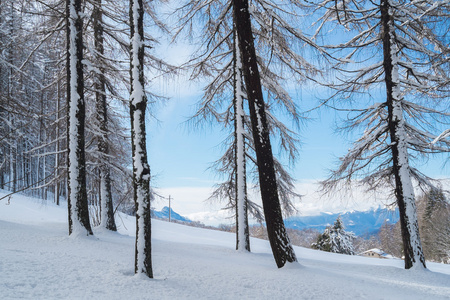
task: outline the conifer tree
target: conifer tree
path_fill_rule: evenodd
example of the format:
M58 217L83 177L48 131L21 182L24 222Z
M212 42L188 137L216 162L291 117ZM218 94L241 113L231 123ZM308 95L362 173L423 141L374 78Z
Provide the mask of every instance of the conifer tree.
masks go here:
M420 231L423 242L424 252L428 260L443 263L450 263L450 204L445 196L445 192L441 189L436 189L428 192L419 197L418 206Z
M68 198L69 234L82 234L84 230L89 235L93 235L90 223L86 187L85 143L84 127L85 123L84 81L83 72L83 43L82 39L83 35L82 31L83 25L81 14L81 0L66 0L66 7L67 37L67 70L68 124Z
M293 23L285 21L295 19L294 14L288 13L274 2L256 1L251 11L251 21L255 27L253 33L258 47L256 62L261 71L261 86L267 94L266 104L268 127L270 133L279 144L280 153L287 153L291 163L295 161L297 153L298 135L277 119L276 115L281 111L286 113L298 127L300 116L296 103L283 87L282 83L293 78L306 79L305 74L315 72L314 68L294 50L298 43L309 42ZM194 0L181 7L180 30L201 26L200 48L188 64L192 69L192 78L203 76L212 78L206 88L198 110L192 119L209 122L216 121L225 128L235 122L233 109L234 105L230 100L235 98L234 82L235 74L235 55L233 3L232 1L211 2L206 3ZM235 152L236 146L235 135L231 134L225 141L229 146L222 157L213 166L226 176L226 181L218 185L211 197L228 200L226 209L236 209L236 171ZM288 215L295 211L292 200L299 196L294 190L293 179L282 164L274 158L275 178L278 188L278 197L284 213ZM245 104L245 143L246 154L250 167L257 165L256 150L247 105ZM258 206L247 197L247 206L249 213L258 219L262 217ZM244 101L247 102L248 93L246 84L244 79L241 85L243 89ZM289 7L298 8L299 2L289 2ZM194 35L199 31L190 30L189 34ZM255 175L255 182L259 181L259 175ZM251 170L249 174L258 174L255 167L255 173ZM203 22L205 16L211 21ZM200 25L196 21L196 15L200 20ZM260 191L259 183L254 186ZM268 5L274 9L267 9Z
M244 88L242 82L242 62L236 34L235 32L234 39L235 46L234 57L234 98L233 102L234 106L234 113L235 155L234 159L235 163L235 197L236 205L235 209L236 213L236 249L242 251L250 251L250 239L248 217L248 203L247 182L246 165L245 142L245 124L244 101Z
M131 34L130 57L130 76L131 84L130 107L132 147L133 165L133 177L134 197L136 208L136 233L135 256L135 273L140 273L144 274L150 278L153 278L151 254L151 222L150 199L150 169L147 158L146 137L145 117L147 102L144 86L144 9L142 0L130 0L130 18Z
M346 232L344 228L343 222L339 216L333 225L326 228L324 232L318 236L316 243L312 244L312 248L328 252L338 253L350 255L354 255L355 253L353 245L353 240L356 238L352 232Z
M101 215L101 226L112 231L117 231L114 216L113 202L112 198L110 168L109 147L108 138L109 134L108 125L108 116L106 98L106 82L104 66L100 65L95 75L94 84L96 103L96 112L97 120L101 134L97 142L98 151L102 154L100 158L100 193ZM93 17L93 25L95 45L95 57L96 61L102 61L104 54L104 38L102 0L97 0L94 2Z
M435 188L433 182L413 166L412 160L417 156L426 157L430 154L450 152L448 141L440 140L434 146L429 147L440 131L439 124L448 124L448 115L444 104L439 101L446 91L445 83L448 81L441 53L447 48L442 42L442 38L436 30L442 19L427 14L428 8L433 6L433 1L412 2L391 0L369 1L326 1L322 2L317 6L326 8L317 34L327 27L326 22L332 21L343 25L350 37L340 44L327 46L338 61L334 69L338 72L337 79L329 86L336 91L332 98L338 106L347 104L346 99L358 99L354 102L354 107L347 109L350 113L346 129L361 127L365 129L363 134L353 145L336 170L332 171L330 178L323 182L325 190L329 192L343 185L351 186L355 180L373 190L380 188L388 188L393 192L400 214L400 220L406 269L416 266L425 267L425 260L419 234L413 181L426 189ZM369 96L369 105L365 107L365 94Z
M267 120L264 100L262 92L261 80L258 69L249 9L249 4L247 0L233 0L233 9L240 54L243 62L243 72L246 86L249 110L252 127L253 140L255 147L259 177L259 184L269 239L277 266L280 268L284 266L286 262L293 262L297 261L293 248L289 240L283 221L277 186L275 170Z

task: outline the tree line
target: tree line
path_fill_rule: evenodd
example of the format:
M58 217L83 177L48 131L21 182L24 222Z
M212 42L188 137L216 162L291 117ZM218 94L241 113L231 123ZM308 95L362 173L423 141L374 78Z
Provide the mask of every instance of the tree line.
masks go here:
M414 184L431 193L440 191L439 184L415 168L414 160L449 151L448 48L448 3L444 1L418 0L414 1L384 0L377 2L362 0L349 1L195 0L182 2L174 13L178 20L175 24L165 24L159 17L162 3L139 0L122 1L96 0L13 1L0 0L0 134L0 188L13 192L24 191L46 199L53 195L56 203L62 197L67 199L69 215L69 234L92 234L91 221L110 230L116 230L114 214L118 204L136 215L135 271L152 277L151 256L150 182L151 176L146 149L145 117L149 106L161 98L149 89L148 73L165 74L187 70L193 79L202 78L209 80L192 121L197 124L216 122L230 131L225 153L214 166L227 178L210 197L223 199L236 216L236 249L250 252L248 214L264 221L275 261L278 267L297 260L282 217L296 212L292 200L300 195L294 190L294 179L273 152L274 140L293 164L297 158L300 138L297 131L304 116L289 89L290 84L315 84L325 91L319 106L349 112L343 130L360 130L362 134L322 186L325 192L346 189L356 181L371 190L390 190L400 213L401 235L406 268L426 265L416 213ZM153 55L158 39L149 33L181 40L189 38L197 42L198 50L183 66L175 67ZM262 208L248 197L247 189L250 182L260 191ZM277 117L280 113L289 116L296 128L291 129Z

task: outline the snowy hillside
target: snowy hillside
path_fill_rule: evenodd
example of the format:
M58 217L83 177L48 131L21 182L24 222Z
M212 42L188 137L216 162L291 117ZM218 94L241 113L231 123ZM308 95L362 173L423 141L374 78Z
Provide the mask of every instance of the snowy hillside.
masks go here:
M450 265L428 263L429 271L403 270L403 260L385 260L327 253L295 247L299 262L277 270L267 241L252 239L252 253L239 253L234 250L235 238L233 234L190 227L157 220L153 220L153 260L155 279L151 280L133 275L135 219L121 214L117 219L120 233L111 233L96 229L94 237L68 237L66 208L16 195L8 205L7 199L0 200L0 299L313 299L450 299Z

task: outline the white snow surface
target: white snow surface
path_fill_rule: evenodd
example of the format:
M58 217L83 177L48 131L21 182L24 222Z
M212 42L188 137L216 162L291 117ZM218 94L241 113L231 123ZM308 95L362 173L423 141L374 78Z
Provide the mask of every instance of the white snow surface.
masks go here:
M402 260L386 260L336 254L295 247L299 263L289 264L281 269L277 269L267 240L251 239L253 253L235 251L235 234L196 228L156 220L152 221L154 279L134 275L134 246L135 218L121 214L117 217L119 233L111 233L99 228L94 228L95 236L68 236L67 209L41 200L16 195L12 197L10 203L6 199L0 200L0 299L315 299L450 299L450 265L427 263L429 270L404 270Z

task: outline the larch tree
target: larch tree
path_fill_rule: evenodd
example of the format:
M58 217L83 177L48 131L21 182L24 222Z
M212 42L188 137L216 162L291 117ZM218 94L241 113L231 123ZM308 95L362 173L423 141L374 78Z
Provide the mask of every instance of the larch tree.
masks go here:
M234 54L234 97L233 101L234 111L234 123L235 155L234 160L236 169L235 174L236 228L236 249L240 251L250 251L250 239L248 217L248 200L247 185L245 139L246 132L245 127L244 96L244 88L242 82L242 60L240 54L238 42L236 33L235 35L234 42L235 47Z
M54 171L57 159L62 157L57 145L63 138L55 132L55 124L60 122L59 117L55 111L58 111L56 98L61 99L65 97L64 92L57 93L63 74L64 64L61 60L66 50L64 46L65 40L65 1L59 1L58 4L48 1L47 4L51 9L41 3L21 1L3 1L0 20L0 46L2 54L0 56L2 93L0 91L2 111L0 115L3 125L0 130L2 143L0 177L0 185L4 188L14 192L24 192L28 195L47 199L49 190L56 188L56 183L61 180L61 175L57 180ZM2 15L7 12L8 16Z
M380 241L381 247L385 252L399 258L403 256L403 250L401 238L401 231L399 221L395 224L391 224L386 221L381 227L378 233L378 237Z
M67 131L68 139L68 202L69 234L82 234L93 235L90 223L87 197L86 186L85 142L85 110L84 93L83 62L83 25L81 8L82 0L66 0L67 46L67 87L68 109L68 127Z
M106 93L106 82L104 66L100 65L96 70L94 85L96 104L96 112L97 120L101 135L98 138L97 145L99 153L101 153L100 160L100 194L101 216L101 226L112 231L117 231L114 216L114 212L111 185L109 147L108 138L109 134L108 125L108 115ZM104 54L104 36L103 19L102 0L95 0L93 11L93 23L95 54L94 56L96 61L102 61Z
M298 136L275 117L277 112L284 111L298 127L300 117L297 106L283 86L294 80L303 81L318 70L300 55L302 47L309 46L313 49L317 46L298 29L298 13L301 9L302 4L296 1L288 1L288 3L279 3L275 1L253 1L250 8L253 36L257 45L256 62L261 71L260 84L267 96L265 108L269 132L279 144L280 153L287 151L291 163L296 160ZM200 33L200 48L189 64L193 67L192 78L203 76L213 78L205 89L204 96L195 117L205 121L216 121L226 126L234 122L233 104L230 100L234 98L233 83L235 76L233 55L235 46L233 40L235 26L233 13L235 3L231 1L216 2L212 1L188 1L181 9L180 28L202 28L193 33ZM233 133L226 141L230 146L215 164L216 169L221 173L234 175L228 176L226 181L218 185L211 198L230 199L227 208L236 208L235 172L237 167L234 153L236 146ZM285 212L292 212L293 207L291 199L300 196L294 192L292 179L279 161L273 158L277 188L277 193ZM249 108L245 108L246 154L248 161L257 164L253 129L248 114ZM244 79L242 85L246 102L249 88ZM258 212L257 206L253 206L251 201L247 200L249 211ZM199 21L194 20L196 15L200 15ZM248 63L244 60L244 69ZM246 78L245 71L243 77Z
M261 80L259 73L249 10L249 4L247 0L233 0L233 10L239 48L240 54L244 63L242 67L246 86L248 103L252 127L253 140L255 147L259 177L259 183L265 218L267 226L268 235L274 258L278 267L281 268L288 262L293 262L297 261L293 248L289 240L283 221L279 198L271 144L264 100L262 91Z
M129 59L129 32L123 27L116 24L128 24L129 1L121 2L101 0L87 1L84 9L87 20L84 32L85 40L85 52L84 63L86 67L85 80L86 116L86 141L87 183L88 199L92 224L114 231L116 227L114 213L119 208L128 210L130 206L134 206L134 199L130 196L132 192L132 171L129 167L131 163L131 146L129 125L124 124L122 120L129 117L129 97L124 97L129 91Z
M61 199L67 198L66 192L67 172L67 147L68 135L65 131L68 117L66 101L67 66L64 61L67 57L65 43L69 42L67 33L66 1L17 1L3 0L0 11L0 83L1 87L0 92L0 141L0 186L12 192L23 192L31 196L47 199L53 193L55 202L59 204ZM129 128L123 129L123 113L121 109L110 110L121 102L128 106L128 101L121 97L128 88L129 63L125 58L129 52L129 35L123 27L116 24L127 24L128 3L120 3L103 0L101 6L103 21L98 16L95 5L96 1L88 1L82 4L84 25L83 32L83 65L85 69L83 76L85 112L85 164L87 200L92 224L97 224L100 218L97 205L100 192L100 182L99 175L100 163L106 163L111 170L110 175L116 183L110 187L116 210L125 203L131 192L131 172L129 168L131 161L131 144L129 140ZM102 108L96 109L96 103L106 99L108 109L107 130L99 124L103 119ZM95 43L95 29L101 24L105 28L103 36L104 51L96 50L101 43ZM107 142L108 154L101 154L99 142ZM105 79L106 91L98 83ZM101 72L105 74L100 80L95 80ZM96 101L96 94L104 96ZM107 139L101 139L106 133Z
M418 206L420 231L423 242L424 252L428 260L430 260L441 263L450 263L450 204L443 190L439 189L437 190L431 190L419 197Z
M328 21L340 24L348 30L341 37L348 38L345 42L328 47L339 62L334 66L339 77L329 86L336 91L331 98L338 104L346 104L345 99L356 99L353 109L349 109L348 125L344 129L363 127L364 133L341 160L340 165L323 184L325 191L330 191L344 184L352 185L355 180L371 189L388 188L392 191L399 209L406 270L413 267L425 267L425 259L419 233L413 181L425 189L434 189L434 183L412 165L415 157L425 157L435 153L450 152L449 143L442 139L430 148L431 143L440 131L440 124L449 124L448 115L445 111L445 105L440 100L445 93L444 83L447 79L441 55L445 48L438 27L444 20L425 14L427 7L433 6L433 1L422 1L418 4L406 1L382 0L378 3L370 1L326 1L320 2L318 7L326 9L316 34L326 30ZM374 101L367 107L363 107L365 93L371 96ZM384 99L377 103L378 98Z
M133 169L133 177L134 197L136 208L136 232L135 255L135 274L144 274L150 278L153 278L151 254L151 222L150 199L151 194L150 187L150 169L147 157L145 116L147 104L147 100L144 87L144 51L145 47L144 34L144 9L142 0L130 0L130 11L129 11L131 31L130 60L130 80L131 84L130 107L131 126Z
M246 188L242 181L247 172L238 175L237 170L248 169L242 165L239 166L236 155L239 147L244 147L244 159L240 159L239 164L248 160L250 167L257 164L248 113L244 106L240 112L243 114L242 123L236 116L240 106L236 106L236 100L239 95L245 105L246 99L246 89L242 71L242 63L238 62L236 35L232 12L232 2L226 1L221 5L209 1L206 6L197 1L192 1L182 9L180 28L191 28L195 14L201 15L205 14L216 21L197 24L195 26L202 26L201 46L188 65L192 70L191 78L207 77L212 79L205 88L203 98L198 104L198 110L190 121L195 121L195 125L216 122L225 129L233 127L233 132L223 141L227 147L222 157L214 163L213 168L227 179L217 185L210 198L228 201L226 208L235 212L237 231L237 250L247 243L248 235L242 235L243 243L239 242L239 228L243 229L241 233L246 232L248 220L246 211L259 221L263 223L263 216L258 205L249 199ZM297 127L300 119L298 110L293 100L282 86L282 82L287 80L280 73L291 79L299 74L295 66L300 66L304 60L292 50L295 38L287 38L280 28L285 24L270 25L266 21L263 5L260 4L256 23L259 30L256 34L257 39L261 39L258 55L258 65L263 71L262 84L267 96L267 108L270 133L279 143L279 154L287 154L291 163L296 160L298 136L276 117L277 113L285 112ZM294 181L281 163L275 159L276 176L283 213L288 215L295 211L292 200L300 196L295 192ZM291 57L289 65L280 58L284 52ZM250 171L253 176L246 178L258 182L257 172ZM272 48L273 54L270 60L266 55ZM246 201L238 200L238 196L245 197ZM237 175L242 178L239 187ZM238 210L242 211L243 218L239 216ZM238 203L244 204L247 209L241 207ZM259 185L255 183L255 189L259 189ZM245 187L245 191L240 189ZM242 225L238 224L242 220Z

